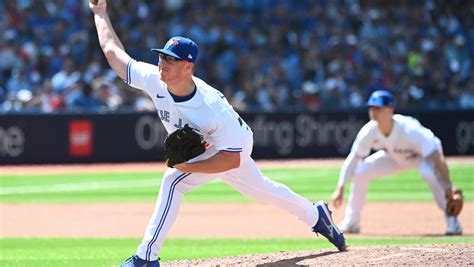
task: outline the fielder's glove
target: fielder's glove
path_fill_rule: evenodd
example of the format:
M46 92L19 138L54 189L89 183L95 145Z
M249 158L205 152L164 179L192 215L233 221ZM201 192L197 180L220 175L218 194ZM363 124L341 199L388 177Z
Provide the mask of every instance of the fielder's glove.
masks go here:
M201 135L197 133L194 129L190 127L186 124L183 128L177 130L170 134L165 140L165 162L168 167L172 167L177 164L185 162L205 152L205 143L202 139Z
M458 188L454 188L446 191L446 198L447 202L446 209L446 214L449 216L458 216L460 213L462 209L464 200L462 192L462 190Z

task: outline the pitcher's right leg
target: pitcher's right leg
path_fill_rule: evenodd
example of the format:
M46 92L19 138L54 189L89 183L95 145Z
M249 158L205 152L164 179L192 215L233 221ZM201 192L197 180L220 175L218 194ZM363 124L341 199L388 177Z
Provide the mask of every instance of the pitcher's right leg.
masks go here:
M248 158L242 162L240 167L229 172L225 176L221 177L222 180L234 188L242 194L256 200L271 204L293 214L310 227L314 226L318 220L318 214L312 203L307 199L297 194L285 185L269 179L263 175L251 158Z

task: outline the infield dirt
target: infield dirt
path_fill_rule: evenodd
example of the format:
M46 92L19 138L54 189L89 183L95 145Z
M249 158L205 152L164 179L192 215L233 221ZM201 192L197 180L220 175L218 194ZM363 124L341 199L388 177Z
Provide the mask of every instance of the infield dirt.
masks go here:
M335 250L317 250L293 252L283 252L267 254L257 254L234 257L228 257L209 259L175 261L161 264L164 266L204 266L208 267L237 266L255 266L264 267L277 266L281 267L286 266L388 266L466 266L474 264L474 254L472 245L462 244L449 244L445 245L423 245L358 247L350 248L345 252L340 253Z

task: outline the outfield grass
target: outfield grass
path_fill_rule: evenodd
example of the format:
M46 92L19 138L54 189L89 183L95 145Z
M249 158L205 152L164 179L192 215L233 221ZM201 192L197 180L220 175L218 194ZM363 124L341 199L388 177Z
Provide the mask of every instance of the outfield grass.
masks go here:
M81 266L115 266L123 261L128 255L132 255L140 240L135 239L27 239L0 238L1 245L0 264L7 267L20 266ZM170 239L166 241L160 256L162 262L180 259L189 259L219 257L259 253L267 253L283 251L291 251L321 249L336 249L323 238L316 238L312 239L215 239L211 240L197 239ZM369 246L374 245L378 246L412 244L444 244L462 243L474 244L474 237L423 237L419 238L356 238L348 241L348 246Z
M39 202L65 203L78 202L110 202L155 201L158 192L162 173L140 173L62 174L40 175L0 175L0 202L16 203ZM323 199L329 200L336 184L340 168L283 168L281 169L264 169L263 172L270 178L288 185L294 191L312 200ZM428 187L417 171L413 170L375 181L370 184L368 199L372 201L432 201L432 194ZM183 200L188 201L216 202L229 201L241 202L250 200L242 196L232 188L220 181L217 180L186 194ZM455 185L463 189L466 200L470 201L474 200L474 165L461 164L450 166L451 177Z

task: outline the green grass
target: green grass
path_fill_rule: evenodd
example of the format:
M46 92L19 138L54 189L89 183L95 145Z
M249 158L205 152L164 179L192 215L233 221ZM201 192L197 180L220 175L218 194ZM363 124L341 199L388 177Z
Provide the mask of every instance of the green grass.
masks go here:
M0 202L13 203L43 202L48 203L95 202L131 202L135 201L148 202L155 201L160 185L162 173L109 173L95 174L86 173L82 174L26 175L0 175ZM321 199L328 200L336 185L339 173L339 168L283 168L279 169L264 169L265 175L272 179L283 183L296 192L314 201ZM370 185L368 197L369 201L432 201L432 196L431 192L416 170L412 170L374 181ZM242 196L235 190L218 179L184 195L184 201L216 202L231 201L238 202L250 200ZM459 164L450 166L450 172L454 185L462 188L468 201L474 200L474 164Z
M73 203L155 201L159 188L162 173L79 174L31 175L4 175L0 173L0 203ZM122 239L28 238L0 238L0 266L115 266L132 254L139 243L140 239ZM323 238L308 239L167 239L160 255L163 261L261 253L331 248L333 247ZM285 184L298 193L312 200L329 199L338 179L339 168L283 168L279 169L265 169L264 173L270 178ZM372 182L369 190L368 201L432 201L432 194L423 180L415 170L403 173ZM364 238L351 238L347 243L352 246L458 243L474 244L474 236L452 237L438 237ZM216 202L229 201L250 201L222 182L217 181L205 185L185 195L184 201ZM450 165L450 172L454 184L464 190L466 200L470 201L474 200L474 164Z
M127 256L134 254L134 249L139 243L140 239L61 239L57 238L51 239L28 239L0 238L1 249L0 260L0 266L81 266L115 266L123 261ZM189 259L219 257L257 253L267 253L283 251L291 251L321 249L335 249L323 238L316 238L312 239L215 239L211 240L197 239L170 239L166 241L160 256L163 262L181 259ZM474 244L474 237L444 237L386 238L359 238L348 241L348 246L357 246L419 244L463 243Z

